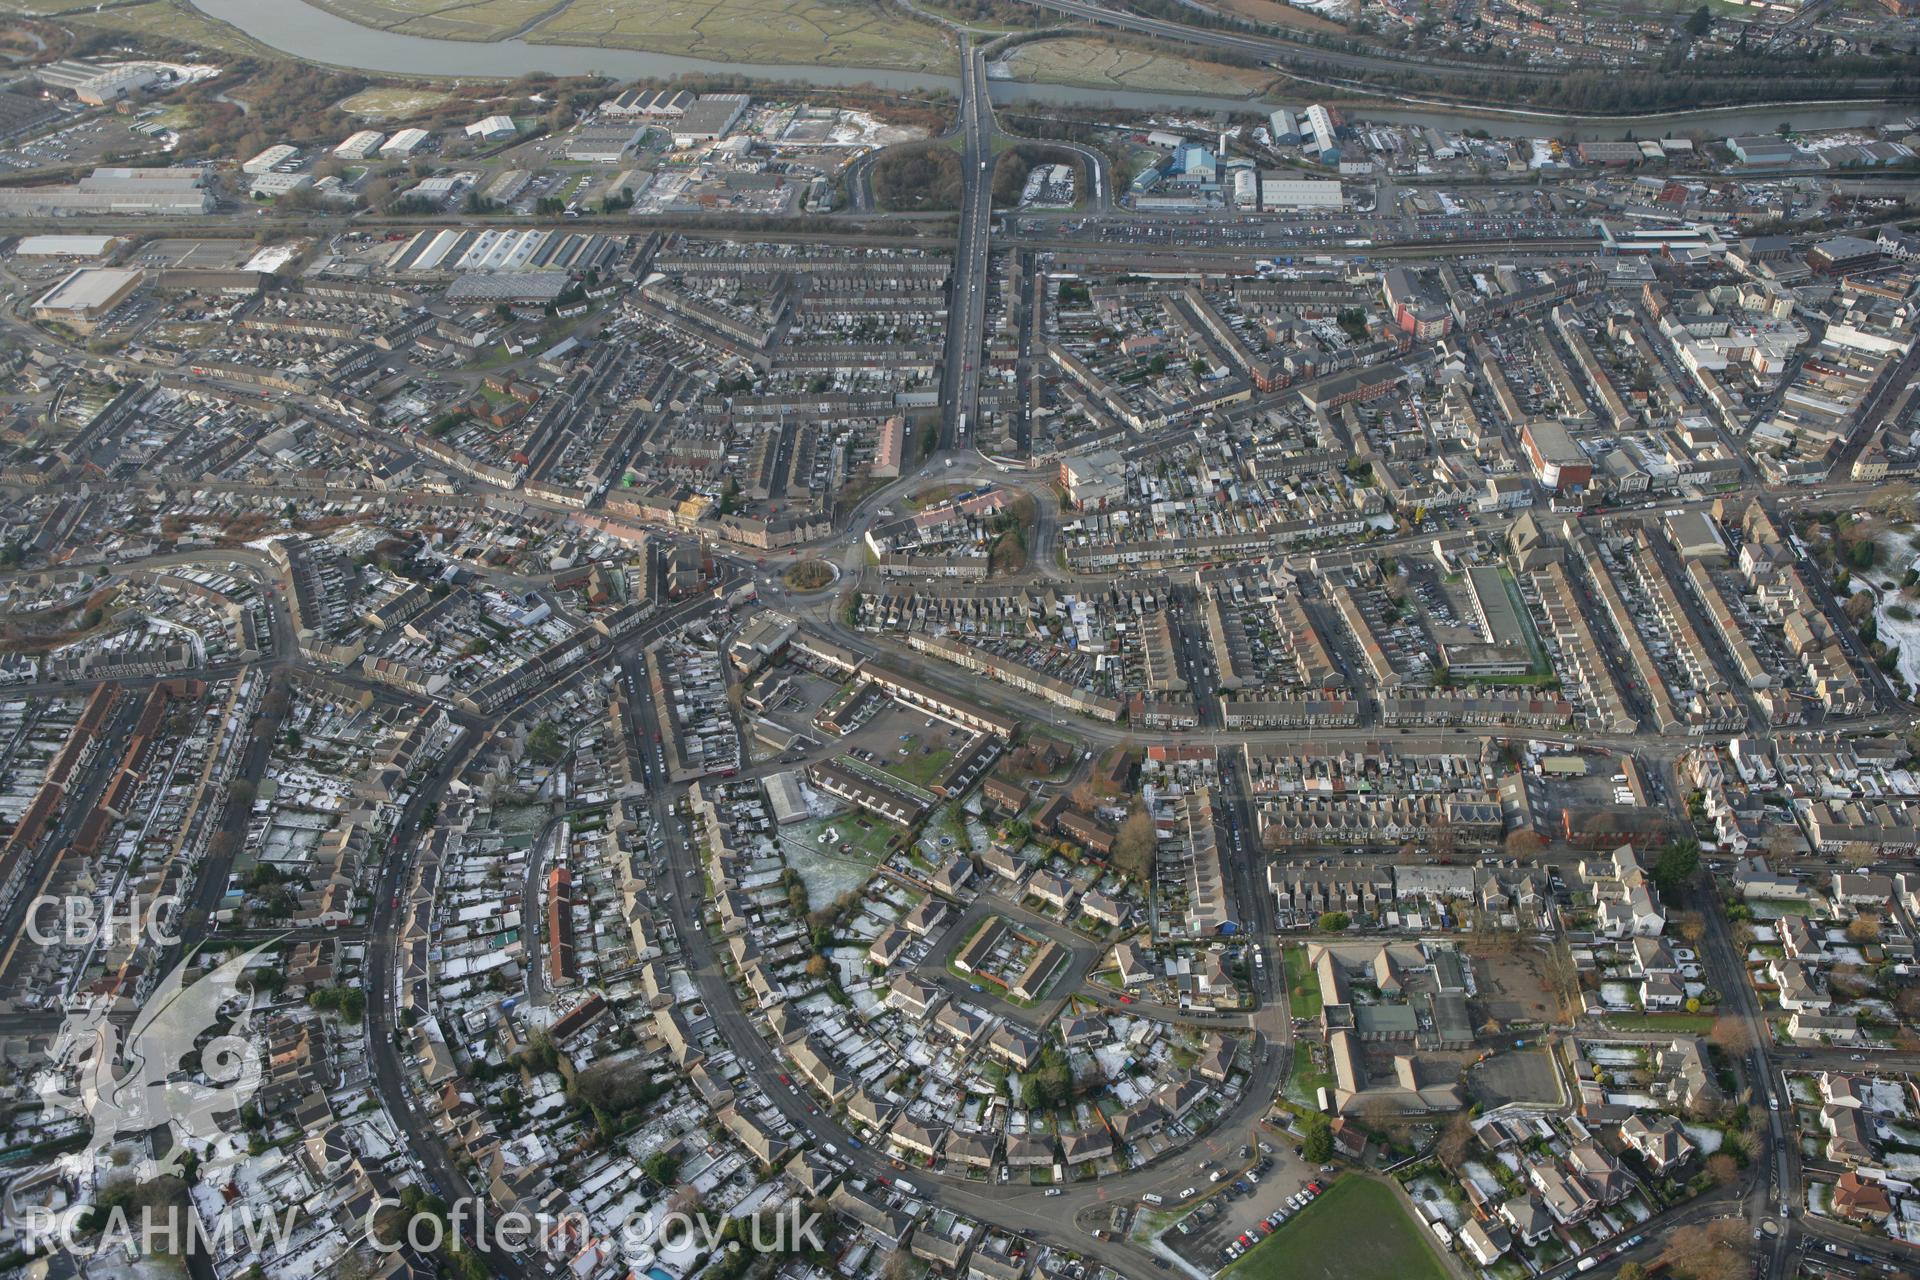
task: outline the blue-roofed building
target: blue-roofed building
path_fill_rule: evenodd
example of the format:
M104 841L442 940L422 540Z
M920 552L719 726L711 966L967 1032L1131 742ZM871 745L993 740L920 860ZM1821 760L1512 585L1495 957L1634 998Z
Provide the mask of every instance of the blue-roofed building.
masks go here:
M1203 145L1189 142L1183 144L1176 150L1174 158L1176 167L1185 175L1209 180L1213 178L1217 167L1215 155L1211 149Z

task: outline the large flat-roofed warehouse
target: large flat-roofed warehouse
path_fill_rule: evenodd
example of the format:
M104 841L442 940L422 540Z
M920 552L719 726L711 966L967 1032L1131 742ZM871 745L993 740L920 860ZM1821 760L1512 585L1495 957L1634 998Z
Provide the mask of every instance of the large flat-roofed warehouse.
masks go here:
M89 332L100 319L108 314L138 288L144 279L143 271L115 268L81 268L70 273L32 304L35 317L61 322L81 332Z
M1292 179L1264 177L1259 182L1261 208L1269 210L1319 208L1343 208L1345 203L1341 182L1336 180L1318 179Z
M569 274L563 271L529 271L525 272L472 273L461 275L448 286L446 297L452 302L507 303L545 303L554 301L564 292L571 281Z
M567 159L578 162L617 163L640 142L646 131L646 124L628 121L581 125L567 144Z
M141 62L106 63L87 59L60 59L33 69L33 78L51 91L71 93L81 103L99 106L131 96L160 82L173 80L173 72L160 65Z
M378 130L367 129L354 132L333 149L333 155L342 159L353 160L364 160L376 154L386 139L386 135Z
M0 189L0 216L43 216L62 217L96 213L200 215L213 211L214 195L206 189L203 169L184 168L98 168L74 185Z
M704 94L671 124L675 147L686 147L725 136L739 120L750 104L750 98L744 94Z
M408 157L428 143L432 136L428 131L417 127L410 127L399 130L378 148L378 154L386 158L403 158Z
M119 243L119 237L107 235L60 235L49 234L24 236L16 244L13 250L15 257L97 258L105 255Z

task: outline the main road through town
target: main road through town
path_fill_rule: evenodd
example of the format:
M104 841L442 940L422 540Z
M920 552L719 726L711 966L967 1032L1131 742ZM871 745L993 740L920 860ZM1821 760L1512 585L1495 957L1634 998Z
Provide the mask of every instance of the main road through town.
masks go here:
M963 195L953 270L946 359L943 374L941 451L969 449L977 415L981 354L983 350L991 222L995 124L988 96L984 57L964 34L961 38L962 92L960 110L963 129Z

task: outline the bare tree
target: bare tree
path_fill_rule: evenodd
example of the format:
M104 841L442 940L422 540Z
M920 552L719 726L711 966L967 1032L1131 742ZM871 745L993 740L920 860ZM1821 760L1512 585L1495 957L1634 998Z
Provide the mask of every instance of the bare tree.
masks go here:
M1466 948L1472 956L1485 958L1509 955L1518 949L1520 940L1517 931L1500 928L1498 922L1487 912L1476 910L1472 916L1472 924Z
M1543 961L1543 977L1557 996L1565 1020L1572 1021L1579 1017L1583 1008L1581 993L1582 976L1564 943L1554 941L1545 947Z
M1709 1042L1720 1049L1729 1057L1742 1057L1753 1048L1753 1039L1745 1020L1729 1015L1722 1015L1716 1018L1708 1036Z
M1742 1280L1748 1265L1747 1251L1741 1238L1743 1224L1736 1220L1722 1220L1677 1229L1670 1234L1662 1260L1675 1272L1692 1280Z
M1874 981L1868 970L1859 965L1836 965L1828 973L1828 992L1835 1000L1854 1000L1864 998L1874 990Z
M1157 841L1157 832L1151 815L1143 808L1129 816L1118 832L1113 845L1112 860L1114 867L1137 880L1145 880L1151 877Z
M1683 910L1675 913L1673 919L1674 933L1691 947L1698 947L1705 935L1705 920L1701 912L1693 910Z
M1504 841L1505 852L1510 856L1521 858L1530 858L1546 849L1549 842L1537 832L1527 828L1519 828L1508 834Z
M1843 844L1840 850L1840 858L1855 866L1865 866L1874 864L1878 858L1877 852L1874 846L1865 842L1854 841Z
M1804 842L1797 828L1787 823L1780 823L1767 840L1767 852L1770 857L1777 859L1791 857L1801 852Z
M1455 1114L1448 1122L1438 1141L1436 1152L1441 1162L1450 1168L1458 1168L1471 1148L1473 1133L1471 1123L1465 1112Z

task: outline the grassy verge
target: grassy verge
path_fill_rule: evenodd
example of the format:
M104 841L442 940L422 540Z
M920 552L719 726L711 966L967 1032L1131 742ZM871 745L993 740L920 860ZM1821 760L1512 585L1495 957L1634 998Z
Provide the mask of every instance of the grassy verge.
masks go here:
M1607 1015L1604 1022L1612 1029L1627 1032L1687 1033L1704 1035L1711 1031L1715 1020L1713 1015L1705 1013L1694 1014L1682 1012L1664 1013L1615 1014Z
M919 511L938 504L968 490L970 486L957 484L937 484L913 493L901 504L910 510Z
M1316 976L1308 963L1306 947L1301 945L1286 945L1282 951L1290 1012L1293 1017L1318 1017L1322 1008L1322 1001Z
M1018 47L1005 60L1016 79L1080 85L1096 88L1123 88L1151 91L1212 93L1222 95L1250 94L1259 91L1271 75L1257 68L1243 68L1136 47L1111 44L1096 38L1069 38L1038 40Z

